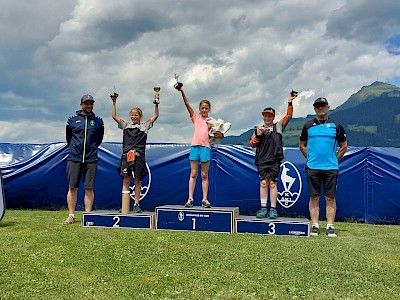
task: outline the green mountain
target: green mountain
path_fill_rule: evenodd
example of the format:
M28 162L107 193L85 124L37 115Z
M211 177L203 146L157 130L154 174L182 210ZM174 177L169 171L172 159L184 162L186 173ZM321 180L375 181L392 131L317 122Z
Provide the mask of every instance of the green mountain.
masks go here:
M350 96L348 100L334 110L337 111L350 108L358 105L375 99L383 95L396 95L393 93L399 92L400 88L394 85L388 84L382 82L376 81L370 85L362 87L358 92Z
M400 147L400 88L396 86L376 81L370 85L362 87L358 92L350 96L350 98L334 110L330 111L329 116L338 121L345 128L349 146L355 146ZM312 114L304 118L293 118L286 128L283 134L283 141L285 146L290 147L297 147L301 131L306 121L314 117ZM221 144L236 144L247 145L250 139L254 129L250 129L239 136L228 136L221 140Z

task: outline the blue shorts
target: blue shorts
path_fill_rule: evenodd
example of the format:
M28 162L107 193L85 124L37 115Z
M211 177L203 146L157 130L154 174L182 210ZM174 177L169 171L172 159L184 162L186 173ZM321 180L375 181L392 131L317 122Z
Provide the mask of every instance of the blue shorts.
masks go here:
M203 146L191 146L189 158L192 162L193 161L207 162L211 160L211 149L207 147Z

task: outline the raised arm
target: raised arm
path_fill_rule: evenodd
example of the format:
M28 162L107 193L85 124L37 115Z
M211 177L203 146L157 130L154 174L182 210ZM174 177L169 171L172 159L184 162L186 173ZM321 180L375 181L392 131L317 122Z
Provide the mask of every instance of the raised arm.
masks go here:
M110 97L112 101L112 117L118 124L122 121L121 120L118 116L117 118L116 105L117 96L115 96L111 94L110 93Z
M182 88L180 88L177 90L181 92L184 103L188 111L190 116L192 116L194 114L194 110L193 109L190 105L184 92Z
M159 103L158 105L156 102L155 107L154 115L149 119L151 123L153 123L158 119L159 115Z
M284 129L291 119L293 115L293 110L292 101L297 97L297 93L295 94L294 94L291 92L288 97L288 103L286 115L282 118L281 123L282 121L282 129Z

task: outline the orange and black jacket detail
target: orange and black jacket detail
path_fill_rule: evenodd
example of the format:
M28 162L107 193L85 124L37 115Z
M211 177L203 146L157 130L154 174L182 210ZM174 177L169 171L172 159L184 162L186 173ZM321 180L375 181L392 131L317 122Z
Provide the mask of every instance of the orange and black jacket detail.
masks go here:
M258 136L255 128L251 138L250 143L249 143L251 147L256 148L256 155L255 160L257 165L262 164L266 164L271 163L275 161L281 161L283 158L283 152L282 133L285 128L291 119L293 114L293 105L289 102L287 109L286 115L278 122L273 124L273 131Z

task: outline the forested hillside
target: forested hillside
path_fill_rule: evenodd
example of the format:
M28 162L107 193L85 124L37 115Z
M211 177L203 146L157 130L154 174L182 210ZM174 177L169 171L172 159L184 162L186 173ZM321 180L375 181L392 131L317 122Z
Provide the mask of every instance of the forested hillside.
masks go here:
M329 116L342 124L346 131L349 146L366 146L389 147L400 147L400 88L396 86L380 82L375 82L369 86L363 87L358 93L351 95L349 99L336 109L330 112ZM283 137L285 147L297 147L302 127L306 121L315 116L308 116L304 118L293 118L284 132ZM254 129L250 129L239 136L227 136L220 143L227 144L237 144L248 145L252 133Z

